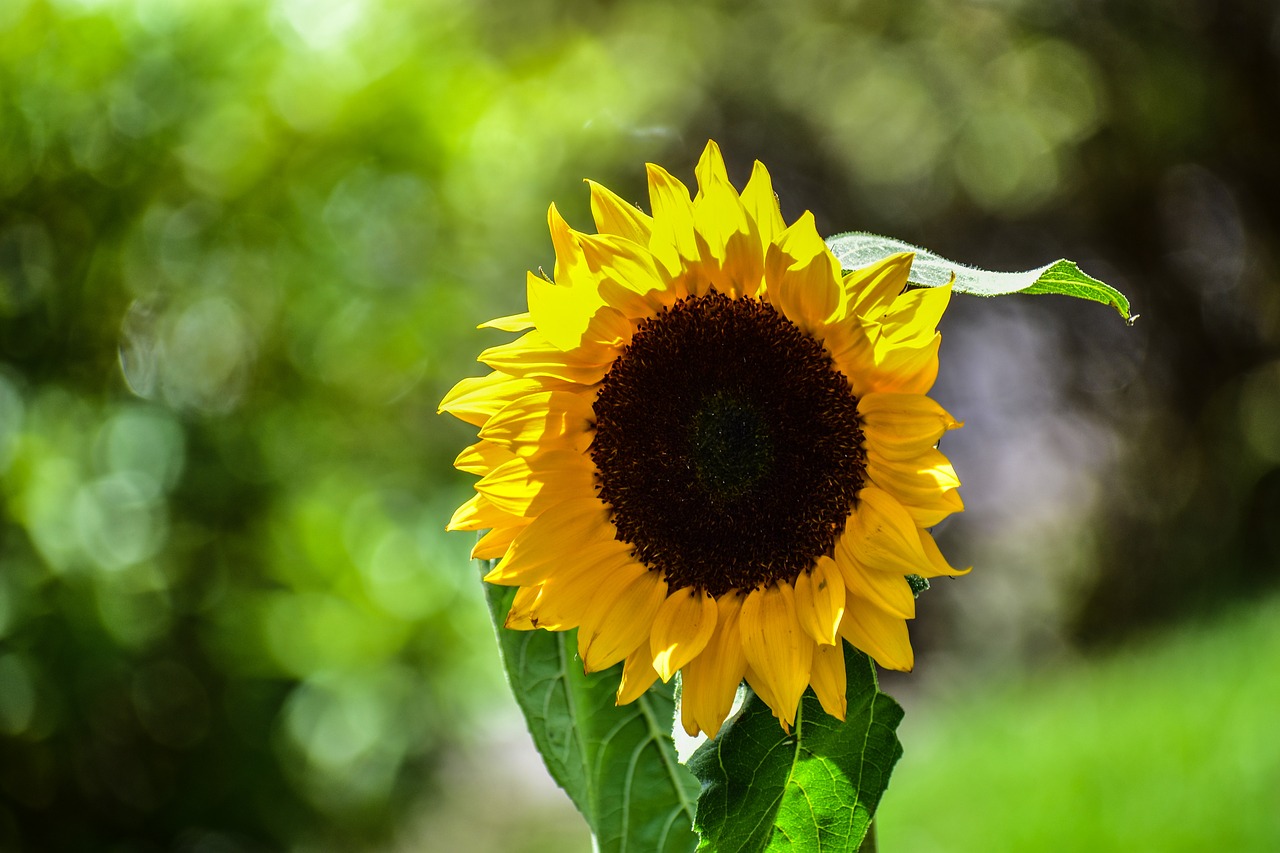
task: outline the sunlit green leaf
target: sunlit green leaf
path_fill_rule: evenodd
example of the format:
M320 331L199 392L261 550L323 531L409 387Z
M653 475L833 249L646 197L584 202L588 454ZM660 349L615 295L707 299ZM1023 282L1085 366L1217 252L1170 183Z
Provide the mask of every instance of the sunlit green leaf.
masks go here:
M1034 294L1060 294L1113 306L1127 322L1131 320L1129 301L1119 291L1081 271L1076 263L1062 259L1039 268L1023 272L995 272L973 268L945 259L930 251L896 239L862 232L850 232L828 238L826 242L845 270L861 268L890 255L902 252L915 252L910 279L913 284L929 287L944 285L955 275L954 289L959 292L983 296L995 296L1015 293Z
M811 689L805 692L792 734L785 733L764 702L752 694L739 714L693 755L688 766L703 784L695 825L703 839L699 851L726 853L783 850L855 851L860 847L902 748L894 732L903 712L894 700L878 691L873 664L866 655L845 644L848 708L844 724L824 712Z
M678 762L670 732L674 713L672 686L659 683L635 702L620 708L614 704L621 666L586 675L576 654L576 632L516 631L501 627L516 590L487 584L486 592L510 686L525 716L534 741L554 779L564 788L592 829L599 851L682 853L693 850L697 841L691 830L698 781Z

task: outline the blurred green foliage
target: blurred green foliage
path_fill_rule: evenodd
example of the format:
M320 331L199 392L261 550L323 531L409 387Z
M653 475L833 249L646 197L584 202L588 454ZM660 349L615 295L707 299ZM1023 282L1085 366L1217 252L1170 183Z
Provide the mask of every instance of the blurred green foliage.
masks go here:
M1148 318L1124 347L1089 323L1052 328L1063 392L1134 441L1106 483L1107 526L1073 544L1087 636L1184 610L1189 588L1203 601L1251 591L1280 575L1277 361L1276 92L1275 13L1247 1L1156 4L812 0L787 4L556 0L227 0L4 0L0 5L0 850L204 850L414 848L412 817L431 802L459 809L459 744L485 737L508 706L466 540L441 531L468 484L448 464L471 431L435 415L436 403L486 341L474 323L520 309L524 271L552 261L543 214L552 199L580 227L588 223L584 175L643 200L643 160L662 162L684 178L708 135L721 141L736 181L756 156L770 165L788 217L812 207L825 233L856 228L894 234L986 268L1024 269L1065 254L1121 287ZM543 835L518 822L518 840L444 834L448 844L535 849ZM985 464L960 470L982 494ZM971 434L991 427L969 408ZM920 625L923 647L944 628Z
M1275 819L1280 772L1280 741L1273 736L1275 709L1280 706L1280 674L1259 663L1280 658L1280 599L1275 598L1234 608L1211 622L1193 625L1181 636L1145 643L1087 667L1077 664L1021 682L957 690L906 722L901 733L907 748L878 816L881 849L955 853L1001 850L1155 851L1181 853L1206 850L1269 851L1280 848L1280 824Z

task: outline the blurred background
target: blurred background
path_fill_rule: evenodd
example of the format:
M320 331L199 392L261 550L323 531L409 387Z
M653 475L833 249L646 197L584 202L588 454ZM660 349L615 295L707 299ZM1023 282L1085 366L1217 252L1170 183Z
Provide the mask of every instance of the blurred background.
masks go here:
M878 817L882 850L1280 850L1280 284L1280 7L1260 1L805 0L791 3L503 0L1 0L0 31L0 850L231 851L299 850L588 851L587 830L542 769L503 682L466 535L442 532L472 482L449 464L474 431L435 412L442 395L500 335L475 324L522 308L524 271L553 263L544 214L553 200L577 228L590 227L585 176L647 206L643 162L660 162L686 181L707 138L718 139L739 187L757 158L769 165L788 220L811 208L823 232L884 232L987 269L1022 270L1065 256L1128 294L1142 318L1130 329L1108 308L1055 297L956 298L946 319L937 397L968 426L945 439L969 508L938 533L944 552L974 573L925 593L916 623L917 672L883 682L906 707L905 754Z

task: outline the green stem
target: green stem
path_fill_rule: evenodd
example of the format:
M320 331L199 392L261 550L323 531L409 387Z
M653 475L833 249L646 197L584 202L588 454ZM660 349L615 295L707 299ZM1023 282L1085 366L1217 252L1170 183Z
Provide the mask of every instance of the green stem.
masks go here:
M875 826L873 822L868 828L867 833L858 849L858 853L876 853L877 847L875 833Z

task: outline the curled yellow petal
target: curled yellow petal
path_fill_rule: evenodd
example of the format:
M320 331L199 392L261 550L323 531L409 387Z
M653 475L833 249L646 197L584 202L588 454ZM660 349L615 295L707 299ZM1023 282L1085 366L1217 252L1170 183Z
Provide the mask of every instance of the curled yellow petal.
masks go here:
M717 608L715 598L690 586L673 593L663 602L656 615L650 636L653 666L665 683L679 670L704 650L716 626Z
M928 566L914 573L925 577L948 576L958 576L966 574L971 571L972 567L968 567L962 570L954 569L944 557L932 536L928 531L920 530L919 535L921 546L928 560Z

